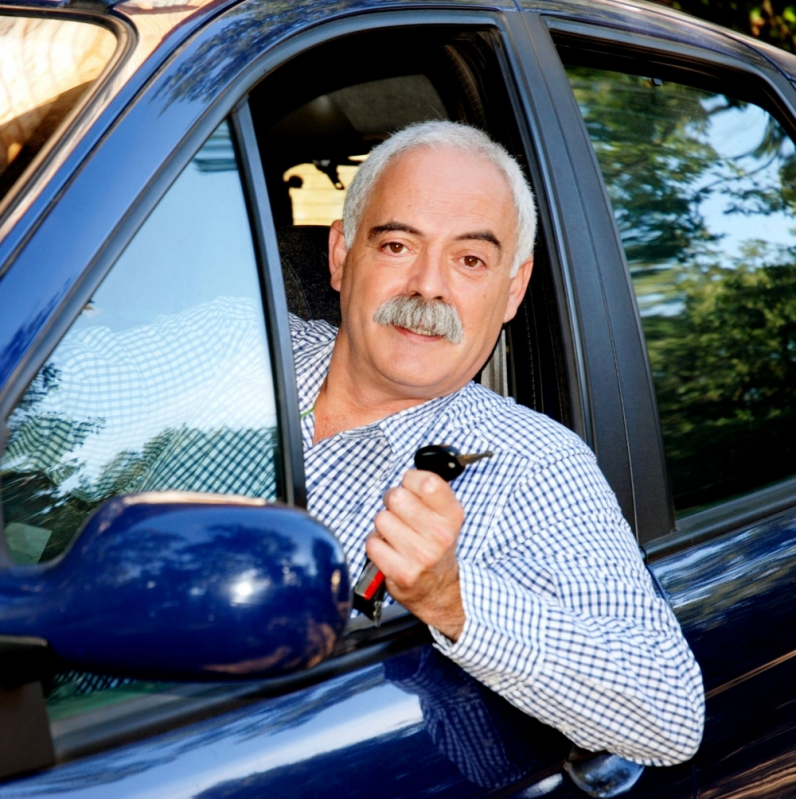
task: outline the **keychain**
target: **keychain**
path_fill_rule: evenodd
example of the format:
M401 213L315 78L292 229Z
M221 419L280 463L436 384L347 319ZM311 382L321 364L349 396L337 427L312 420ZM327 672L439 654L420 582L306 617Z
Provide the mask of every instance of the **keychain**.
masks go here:
M483 458L492 457L493 453L460 454L454 447L443 445L429 445L418 449L413 457L416 469L433 472L449 483L460 476L468 465ZM353 607L363 613L379 627L383 601L386 590L384 574L368 559L354 589Z

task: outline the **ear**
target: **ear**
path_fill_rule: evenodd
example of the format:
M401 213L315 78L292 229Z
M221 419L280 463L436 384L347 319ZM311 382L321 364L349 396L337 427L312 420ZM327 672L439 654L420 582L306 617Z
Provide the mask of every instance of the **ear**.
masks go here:
M504 324L511 320L515 315L519 306L523 299L531 276L533 264L533 256L520 265L517 272L511 281L508 300L505 314L503 320Z
M329 266L331 278L330 281L332 288L339 292L342 284L342 278L347 251L346 247L342 220L335 220L331 226L329 236Z

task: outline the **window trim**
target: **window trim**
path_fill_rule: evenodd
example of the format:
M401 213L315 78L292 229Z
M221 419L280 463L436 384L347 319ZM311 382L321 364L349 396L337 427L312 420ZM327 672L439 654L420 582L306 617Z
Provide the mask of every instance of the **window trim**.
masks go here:
M771 518L780 513L796 507L796 475L782 481L727 500L715 506L683 516L678 520L676 532L644 543L644 550L651 562L703 542Z
M306 493L297 387L283 278L266 184L247 94L230 114L230 122L249 219L259 274L262 299L264 306L277 406L283 481L287 505L306 508Z

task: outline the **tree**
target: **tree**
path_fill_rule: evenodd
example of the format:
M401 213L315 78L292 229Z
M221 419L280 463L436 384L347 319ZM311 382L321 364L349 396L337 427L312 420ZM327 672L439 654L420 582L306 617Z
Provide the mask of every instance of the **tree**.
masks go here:
M746 492L796 474L796 149L778 122L761 108L721 94L659 79L581 67L568 67L569 76L602 171L624 248L638 302L657 397L669 473L676 506L681 512Z
M764 0L757 2L746 0L653 0L659 3L756 38L789 51L796 52L796 5L778 0Z

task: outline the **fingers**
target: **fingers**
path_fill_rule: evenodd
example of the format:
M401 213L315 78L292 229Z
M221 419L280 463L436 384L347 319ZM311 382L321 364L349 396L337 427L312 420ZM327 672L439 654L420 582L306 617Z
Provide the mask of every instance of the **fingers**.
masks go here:
M391 544L377 533L373 533L366 541L366 551L369 558L387 577L389 582L397 585L400 589L404 589L414 584L418 579L421 573L421 568L418 563L395 549Z
M386 492L384 499L386 509L378 513L373 521L377 532L367 541L368 555L392 580L402 585L409 585L425 572L433 571L442 560L452 560L464 516L462 507L446 482L431 472L407 472L401 485Z
M449 485L441 478L431 472L411 470L404 475L401 486L390 489L384 495L385 510L379 511L374 520L375 531L365 543L368 556L384 574L390 594L423 621L441 631L452 640L456 640L464 624L464 612L459 589L458 566L455 555L457 541L464 519L464 511Z
M402 487L419 497L430 508L443 515L461 508L449 484L440 477L432 472L412 469L405 473L402 480Z
M392 488L384 494L384 504L388 511L402 521L407 527L432 540L438 540L446 546L450 545L450 534L457 535L464 519L464 510L446 482L430 472L424 472L433 480L407 481L414 490L403 485Z
M420 571L431 568L437 563L442 555L455 541L455 535L451 535L445 527L440 525L434 531L424 530L420 532L409 525L401 518L389 510L379 512L373 521L376 529L376 536L381 543L387 545L398 555L415 566ZM380 549L377 543L376 550Z

